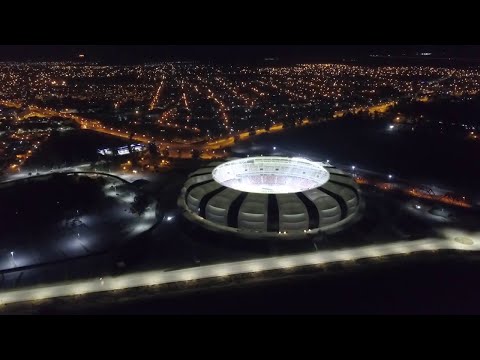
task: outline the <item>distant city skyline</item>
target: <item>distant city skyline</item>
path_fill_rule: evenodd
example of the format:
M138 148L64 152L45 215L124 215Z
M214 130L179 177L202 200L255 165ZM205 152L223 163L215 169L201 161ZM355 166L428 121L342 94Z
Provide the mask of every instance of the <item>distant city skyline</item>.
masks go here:
M0 250L0 314L102 314L289 313L418 313L480 313L480 293L473 287L480 273L474 265L480 245L480 162L480 46L400 45L60 45L0 45ZM153 35L160 36L165 25L158 20Z
M173 60L182 61L212 61L231 62L254 61L277 58L281 61L311 61L349 57L366 57L370 55L415 56L422 54L433 57L446 57L480 59L480 45L474 45L259 45L213 45L208 45L0 45L0 61L65 61L79 59L90 61L121 62L132 62L136 63Z

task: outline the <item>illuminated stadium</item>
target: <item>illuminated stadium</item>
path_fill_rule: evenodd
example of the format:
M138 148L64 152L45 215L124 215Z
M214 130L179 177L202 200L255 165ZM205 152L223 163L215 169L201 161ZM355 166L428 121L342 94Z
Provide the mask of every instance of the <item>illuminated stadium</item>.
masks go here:
M321 233L332 233L343 229L360 217L362 202L358 186L351 176L328 164L312 161L302 158L295 158L271 156L236 159L225 162L214 162L190 174L181 192L178 203L187 219L209 230L222 233L231 233L245 238L260 239L301 239Z
M274 194L283 194L294 193L308 190L319 187L328 181L329 177L329 173L320 164L301 158L269 157L258 157L235 160L222 164L215 168L212 172L213 179L217 182L227 187L244 192Z

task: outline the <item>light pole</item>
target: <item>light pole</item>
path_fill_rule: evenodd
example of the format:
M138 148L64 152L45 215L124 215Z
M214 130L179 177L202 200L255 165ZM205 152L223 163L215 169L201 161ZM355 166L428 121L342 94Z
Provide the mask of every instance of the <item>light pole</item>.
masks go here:
M12 261L15 268L16 266L16 265L14 257L14 251L12 251L10 252L12 259Z

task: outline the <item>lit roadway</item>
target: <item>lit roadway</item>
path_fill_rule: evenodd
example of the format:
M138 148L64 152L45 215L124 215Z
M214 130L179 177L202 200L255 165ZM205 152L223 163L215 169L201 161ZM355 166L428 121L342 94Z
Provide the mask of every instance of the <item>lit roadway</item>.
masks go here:
M216 150L220 150L234 145L234 136L238 135L240 140L245 140L252 136L248 130L243 132L236 132L227 137L214 139L207 142L201 142L193 143L189 142L179 143L164 141L148 135L134 133L132 136L130 131L122 130L102 125L100 121L81 117L73 114L64 113L51 109L41 108L34 106L28 106L29 110L39 115L48 116L55 116L73 120L80 125L82 129L87 129L106 134L145 143L154 142L162 149L177 150L182 152L183 157L188 157L192 155L188 151L195 149L201 151L210 152ZM356 113L360 111L376 112L385 113L389 108L397 103L396 101L392 101L370 106L348 109ZM19 108L22 104L9 101L0 101L0 105L2 105ZM269 133L283 131L283 124L277 124L270 127ZM348 110L336 111L333 118L342 117ZM259 135L267 132L264 128L256 129L255 135ZM311 123L306 119L302 121L302 126ZM207 158L212 157L212 154L204 154L201 158ZM438 82L446 79L439 79ZM173 128L176 125L172 124Z
M88 119L74 114L64 113L48 108L40 108L36 106L28 106L29 111L41 116L54 116L72 120L81 126L82 129L87 129L106 134L127 139L131 139L136 141L145 143L154 142L162 148L166 148L168 146L170 150L191 150L194 148L207 151L221 149L234 145L234 136L239 134L240 140L244 140L250 137L249 131L241 132L236 132L224 138L214 139L208 142L194 143L184 142L186 143L177 143L159 140L154 137L144 134L139 134L135 133L131 138L131 132L110 127L103 125L99 120ZM9 101L0 101L0 105L19 108L22 104ZM283 130L283 124L277 124L270 127L269 132L277 132ZM264 128L256 129L256 135L268 132ZM303 120L302 125L311 123L307 120Z
M76 115L67 113L63 113L52 109L42 108L35 106L28 106L29 111L40 116L54 116L72 120L81 126L82 129L86 129L114 136L145 143L154 142L162 149L169 147L169 150L189 151L195 149L202 151L210 151L223 149L234 145L234 136L238 135L241 141L250 137L249 131L231 133L228 137L215 139L207 142L193 143L186 142L182 143L177 143L159 140L154 137L143 134L134 133L132 137L130 131L122 130L102 125L100 121L86 118ZM15 107L21 107L21 103L15 103L8 101L0 101L0 105ZM283 130L283 124L272 125L269 131L271 133ZM267 132L264 128L256 129L256 136ZM302 125L311 123L307 120L303 120Z
M380 113L384 113L391 107L399 103L397 101L389 101L375 105L363 107L358 107L346 110L335 111L334 118L343 116L350 111L356 114L361 111L367 111L371 114L374 114L376 112ZM402 98L407 98L411 97L416 99L418 101L422 102L426 102L430 99L428 96L420 94L421 93L417 93L412 96L406 95ZM448 76L443 78L430 81L429 84L439 83L449 79L452 76Z
M296 267L306 266L323 265L332 263L354 261L360 259L371 259L391 255L404 255L416 252L428 252L446 249L461 251L480 251L480 233L466 234L457 230L444 230L439 238L430 238L413 241L403 241L334 250L326 250L303 254L250 260L203 266L171 271L158 270L128 274L115 277L107 277L41 286L16 290L0 292L0 304L4 304L86 294L180 282L190 282L201 279L229 277L229 275L242 274L253 274L268 270L283 269L292 269Z
M29 111L39 116L53 116L62 118L72 120L81 126L82 129L86 129L110 135L127 139L131 139L140 142L148 143L153 141L161 144L166 143L170 147L176 149L183 149L187 148L191 149L192 145L190 144L180 144L161 141L145 134L139 134L135 133L131 137L131 131L122 130L112 127L102 125L100 121L86 118L73 114L60 112L53 109L45 108L40 108L36 106L28 106ZM21 104L8 101L0 101L0 105L19 108ZM179 127L173 125L174 129Z
M334 115L335 119L337 117L341 117L343 116L350 111L356 114L361 111L367 111L371 114L376 113L374 112L382 113L386 112L390 107L397 104L397 102L395 101L389 101L391 102L387 102L376 105L364 107L360 107L354 108L348 110L344 110L336 111Z
M234 145L234 136L230 136L230 137L213 140L203 145L204 150L215 150L224 148L229 147ZM283 124L272 125L268 133L277 132L283 130ZM243 132L234 134L239 136L240 140L246 140L251 136L247 130ZM267 132L265 129L258 129L253 136L262 134ZM304 120L303 125L310 123Z

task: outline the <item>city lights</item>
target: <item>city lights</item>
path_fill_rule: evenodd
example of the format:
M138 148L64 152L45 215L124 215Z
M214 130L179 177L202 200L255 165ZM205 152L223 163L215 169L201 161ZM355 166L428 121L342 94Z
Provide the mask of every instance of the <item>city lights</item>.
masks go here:
M435 256L437 251L480 252L480 198L476 190L479 142L480 66L463 59L442 58L435 46L425 46L399 56L379 51L369 55L354 54L316 63L312 58L266 55L246 64L235 50L228 54L235 62L215 61L215 47L204 48L204 61L191 55L175 58L175 46L157 57L152 50L148 61L120 61L125 51L109 51L119 58L108 62L86 45L71 50L68 61L0 61L0 207L2 219L0 270L0 305L28 301L11 307L41 313L35 306L62 312L69 300L43 301L52 298L70 296L80 312L91 302L100 307L114 302L123 307L145 297L149 303L161 291L189 296L191 289L219 286L225 292L247 280L257 285L259 278L287 278L277 283L291 292L297 274L310 281L308 271L328 274L340 268L363 266L363 260L387 262L391 256L401 256L402 263L418 252ZM261 47L262 52L277 52L277 47ZM139 56L142 46L127 55ZM244 306L237 296L234 301Z

